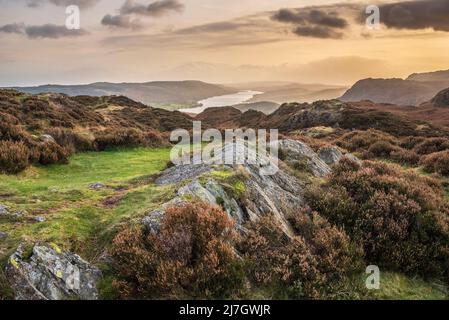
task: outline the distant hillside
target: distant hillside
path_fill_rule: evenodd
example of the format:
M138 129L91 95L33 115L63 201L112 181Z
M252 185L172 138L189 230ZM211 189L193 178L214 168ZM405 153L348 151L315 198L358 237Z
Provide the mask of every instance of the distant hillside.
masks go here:
M377 103L387 103L405 106L409 105L413 106L417 106L432 99L439 91L449 87L449 70L430 73L416 74L411 75L405 80L396 78L394 79L368 79L360 80L341 97L341 101L352 102L367 100Z
M92 96L121 95L129 97L129 98L143 103L161 107L173 105L180 105L187 106L194 105L199 101L213 96L229 94L236 90L219 85L211 84L199 81L157 81L159 82L135 83L112 83L102 82L83 85L46 85L34 87L19 87L13 88L19 91L32 94L37 94L50 92L55 93L62 93L71 96L87 95Z
M292 102L311 102L319 100L327 100L337 98L341 96L345 92L347 88L338 86L315 84L288 84L281 86L275 86L271 88L260 89L264 94L257 95L250 100L251 102L272 101L280 104L291 101Z
M449 88L441 91L431 100L431 104L435 107L440 108L449 108Z
M243 112L251 110L257 111L261 112L265 114L270 114L279 108L280 104L273 102L266 101L262 101L260 102L244 103L232 106L235 108Z
M440 71L424 73L415 73L409 76L406 80L421 81L428 82L437 81L437 82L441 81L445 82L449 81L449 70L443 70L445 71Z

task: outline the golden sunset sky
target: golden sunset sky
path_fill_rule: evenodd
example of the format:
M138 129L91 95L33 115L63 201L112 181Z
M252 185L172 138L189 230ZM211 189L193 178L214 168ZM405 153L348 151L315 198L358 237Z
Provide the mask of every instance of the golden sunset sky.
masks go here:
M360 79L370 77L405 77L411 73L449 69L449 0L432 0L368 2L364 1L256 0L135 0L0 0L0 86L52 84L77 84L101 81L116 82L140 82L158 80L183 80L192 79L220 83L231 83L253 81L287 81L350 85ZM81 29L75 32L65 29L65 9L68 4L78 4L81 8ZM377 4L381 10L379 30L371 30L366 25L366 6Z

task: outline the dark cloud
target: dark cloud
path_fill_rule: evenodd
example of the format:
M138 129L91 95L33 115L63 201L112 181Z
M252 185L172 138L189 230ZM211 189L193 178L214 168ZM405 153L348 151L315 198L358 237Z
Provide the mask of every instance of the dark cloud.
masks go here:
M343 34L341 30L346 28L349 24L346 19L339 17L338 13L334 11L327 11L313 7L314 8L290 9L281 9L273 14L271 18L276 21L295 25L293 32L294 33L300 36L322 38L342 38Z
M239 23L232 21L226 21L222 22L210 23L208 24L195 26L178 30L176 33L181 34L186 34L207 33L224 32L228 31L232 31L240 29L243 25Z
M389 28L406 29L416 30L420 29L431 28L437 31L449 31L449 0L419 0L417 1L410 1L387 4L380 6L381 16L381 22Z
M104 16L101 23L106 26L120 28L138 28L142 26L139 21L130 17L131 16L155 17L161 17L169 14L172 12L182 12L185 6L177 0L162 0L153 2L148 5L137 3L133 0L127 0L120 9L120 14L114 16L109 14Z
M3 26L0 27L0 32L8 33L23 34L25 27L26 26L22 23L15 23L11 24L7 24Z
M343 33L336 32L332 29L327 27L317 26L297 26L293 31L293 33L299 36L310 37L327 39L325 38L331 38L338 39L343 37Z
M102 25L113 27L122 28L127 28L134 29L142 27L138 20L133 20L130 16L124 15L117 15L113 16L109 14L105 16L104 16L101 22Z
M184 5L177 0L164 0L156 1L147 5L136 3L132 0L127 0L120 10L120 13L124 15L133 14L154 17L158 17L166 15L172 12L182 12L184 9Z
M44 24L46 25L34 26L29 26L25 27L25 33L28 37L32 39L41 38L45 38L56 39L66 37L73 37L82 36L88 33L83 29L77 30L70 30L63 26L56 25L52 24Z

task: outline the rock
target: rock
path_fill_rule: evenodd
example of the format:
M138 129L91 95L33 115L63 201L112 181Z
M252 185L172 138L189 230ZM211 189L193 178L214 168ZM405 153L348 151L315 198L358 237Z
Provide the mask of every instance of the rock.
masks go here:
M33 218L35 221L40 223L45 222L46 219L44 217L40 216L37 216Z
M343 154L338 147L334 146L326 146L328 147L324 147L319 150L319 156L324 162L330 166L337 164L342 160L340 159L346 158L358 164L362 163L360 159L357 158L357 157L350 153Z
M97 183L93 183L89 185L89 189L94 190L98 190L106 188L106 185L100 182L95 182Z
M4 205L0 205L0 216L3 216L9 218L16 219L20 219L24 217L26 213L22 211L12 212L11 211L9 207Z
M8 234L4 232L0 232L0 239L3 239L8 237Z
M44 142L49 142L56 143L56 141L51 135L47 134L44 134L40 136L40 139Z
M319 157L328 165L331 166L336 164L340 161L343 156L343 154L338 147L332 146L328 146L321 148L318 152Z
M6 268L6 274L9 282L15 293L16 300L60 300L71 299L94 300L98 299L97 283L101 276L101 271L97 268L89 264L77 255L72 253L62 251L55 246L45 245L34 245L30 253L31 255L26 254L24 246L20 246L18 249L10 258Z
M216 199L209 191L200 184L198 180L196 180L185 186L180 188L178 191L178 195L182 198L190 198L188 197L196 198L204 202L211 204L217 204Z
M168 169L163 172L156 180L156 184L160 185L175 184L185 180L197 178L199 176L203 174L211 171L212 169L211 165L201 164L194 165L193 163L189 165L185 165L175 166Z
M210 193L210 194L214 196L216 204L220 205L230 216L230 217L234 219L239 227L243 225L245 218L244 213L235 199L229 196L222 186L212 179L211 179L206 183L205 187Z
M289 139L279 140L279 147L281 154L285 157L284 161L291 165L298 167L305 166L305 169L310 172L317 177L323 177L331 173L331 168L306 144L300 141L293 140Z
M150 213L142 219L142 223L147 230L148 231L153 234L155 234L159 233L162 221L163 218L165 214L165 210L155 210Z
M5 216L10 214L9 209L10 208L4 205L0 204L0 216Z

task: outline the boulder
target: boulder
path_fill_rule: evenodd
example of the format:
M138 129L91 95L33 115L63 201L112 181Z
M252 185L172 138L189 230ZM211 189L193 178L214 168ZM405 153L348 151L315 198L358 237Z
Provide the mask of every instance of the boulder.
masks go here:
M70 299L93 300L98 299L97 283L101 276L101 271L88 263L75 254L69 252L65 252L53 245L41 245L37 244L33 246L31 251L25 250L25 246L21 245L17 250L10 258L6 268L7 279L15 293L16 300L63 300Z
M279 146L280 154L285 162L292 166L301 167L305 166L305 169L311 173L316 177L323 177L331 173L331 168L306 144L300 141L288 139L279 141Z
M44 142L56 143L56 141L51 135L47 134L44 134L40 136L40 139Z
M0 232L0 239L3 239L8 237L8 234L4 232Z
M95 182L97 183L93 183L89 185L89 189L94 190L98 190L106 188L106 185L100 182Z
M4 205L0 204L0 216L5 216L10 214L9 209L10 208Z

